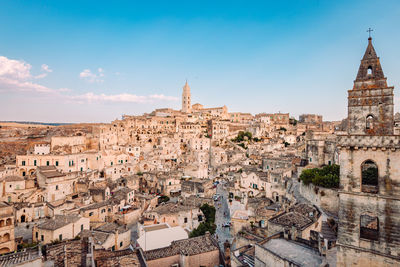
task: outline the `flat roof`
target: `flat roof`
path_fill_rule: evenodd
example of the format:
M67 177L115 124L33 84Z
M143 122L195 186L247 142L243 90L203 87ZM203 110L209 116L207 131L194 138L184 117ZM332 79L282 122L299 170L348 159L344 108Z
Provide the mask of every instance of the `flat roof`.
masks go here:
M143 227L143 228L145 232L149 232L153 231L158 230L169 228L169 226L165 224L160 224L158 225L152 225Z
M281 258L296 264L296 265L308 267L309 266L320 266L323 260L322 256L317 252L313 249L299 243L288 240L281 238L276 239L272 239L262 245L262 247Z

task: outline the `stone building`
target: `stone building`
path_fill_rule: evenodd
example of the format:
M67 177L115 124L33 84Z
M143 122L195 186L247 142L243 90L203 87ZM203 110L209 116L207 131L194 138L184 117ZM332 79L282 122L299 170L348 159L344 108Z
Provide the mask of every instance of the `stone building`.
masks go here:
M187 206L182 204L166 203L160 205L152 210L144 213L144 217L147 219L152 220L154 224L159 223L168 223L171 227L178 226L189 229L190 231L198 227L198 226L204 219L204 215L198 207L194 206Z
M72 239L76 237L81 231L89 229L89 219L75 215L57 215L52 219L47 219L43 222L33 227L33 242L40 242L43 244L48 244L52 242L57 240L61 241L67 239Z
M14 225L14 211L13 207L8 204L4 202L0 202L0 254L10 252L15 250Z
M158 249L147 251L144 254L148 267L169 266L204 266L208 267L219 266L220 262L220 254L217 243L208 232L206 235L192 238L175 241L173 241L171 245L165 248Z
M357 76L352 89L348 91L348 122L347 133L338 136L340 167L339 216L337 266L400 266L400 175L398 168L400 161L400 135L394 135L394 113L393 108L394 102L393 87L388 86L378 57L372 44L372 39L369 37L367 49L361 62Z

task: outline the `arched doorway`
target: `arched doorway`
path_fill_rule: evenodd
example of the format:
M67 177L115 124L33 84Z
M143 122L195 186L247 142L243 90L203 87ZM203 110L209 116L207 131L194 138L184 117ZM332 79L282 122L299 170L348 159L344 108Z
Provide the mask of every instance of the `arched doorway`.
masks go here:
M25 215L21 215L20 222L23 223L24 223L26 218L25 219Z

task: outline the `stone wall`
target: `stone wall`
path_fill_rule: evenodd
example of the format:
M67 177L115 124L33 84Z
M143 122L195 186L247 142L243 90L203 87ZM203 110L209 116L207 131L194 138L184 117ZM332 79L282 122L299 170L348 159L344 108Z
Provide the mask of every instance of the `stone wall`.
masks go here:
M305 185L301 182L299 188L300 194L314 205L324 210L337 216L339 211L339 197L338 190L314 186L313 184Z
M389 258L378 254L375 254L365 251L356 250L350 247L337 246L337 266L350 266L354 267L358 266L362 267L367 266L374 267L372 266L387 267L396 266L400 266L400 259Z

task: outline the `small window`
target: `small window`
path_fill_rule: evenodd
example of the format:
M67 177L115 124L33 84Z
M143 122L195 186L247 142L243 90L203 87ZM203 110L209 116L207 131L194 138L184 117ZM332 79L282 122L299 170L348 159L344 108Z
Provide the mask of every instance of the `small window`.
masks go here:
M93 216L93 212L91 212L90 211L89 216Z
M59 188L57 184L56 186L56 190L60 189Z
M367 70L367 75L372 75L373 74L372 70L372 66L369 66Z
M59 235L59 240L62 241L62 234Z
M83 223L81 226L81 231L83 231L84 227Z
M41 235L41 241L44 241L44 235Z
M25 166L25 161L22 161L22 166Z
M37 160L34 160L34 166L38 165L37 164Z
M366 129L368 130L372 130L373 128L374 117L372 115L368 115L366 118Z
M38 238L38 232L35 233L36 239Z
M55 165L58 166L59 164L58 160L57 162L56 160Z
M121 248L123 246L123 242L121 240L120 245Z
M50 162L48 161L46 161L46 166L49 166L50 164Z
M361 215L360 220L360 238L362 238L372 240L378 240L379 236L379 222L378 217L371 216L367 215Z
M188 221L188 219L186 218L184 218L184 223L187 223Z

